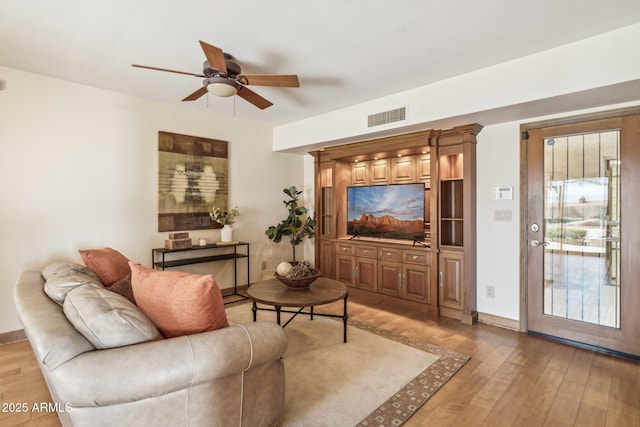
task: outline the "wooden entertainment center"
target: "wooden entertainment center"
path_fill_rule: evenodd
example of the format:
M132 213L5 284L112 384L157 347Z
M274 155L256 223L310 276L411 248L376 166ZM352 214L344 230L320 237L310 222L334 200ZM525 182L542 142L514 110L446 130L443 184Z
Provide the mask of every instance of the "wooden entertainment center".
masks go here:
M470 124L442 130L428 130L328 148L311 153L315 160L315 210L316 216L315 263L325 276L344 282L347 286L413 302L430 314L453 318L470 325L477 322L476 299L476 263L475 220L476 198L475 184L476 174L476 136L482 129L482 125ZM423 183L425 190L424 212L425 232L424 241L414 242L407 240L347 236L347 187L352 186L402 184L400 183Z

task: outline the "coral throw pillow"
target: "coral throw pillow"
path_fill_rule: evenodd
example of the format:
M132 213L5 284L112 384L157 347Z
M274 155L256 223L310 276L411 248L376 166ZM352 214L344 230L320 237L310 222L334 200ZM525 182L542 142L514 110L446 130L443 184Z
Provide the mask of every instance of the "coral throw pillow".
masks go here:
M102 249L97 249L79 250L81 256L86 267L94 271L101 281L104 286L108 287L124 278L130 273L129 260L118 251L111 248L106 248Z
M211 275L198 275L175 271L159 271L129 262L132 275L131 282L134 296L138 306L156 326L166 338L203 332L223 328L229 325L227 319L220 289Z

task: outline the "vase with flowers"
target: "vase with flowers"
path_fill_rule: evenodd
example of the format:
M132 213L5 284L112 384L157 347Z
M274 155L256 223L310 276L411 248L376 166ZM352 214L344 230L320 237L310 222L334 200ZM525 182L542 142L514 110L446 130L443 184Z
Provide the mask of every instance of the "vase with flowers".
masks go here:
M235 222L236 217L240 216L237 206L229 211L225 211L218 207L214 207L210 214L211 219L224 227L221 230L221 242L228 242L233 241L233 230L232 226Z

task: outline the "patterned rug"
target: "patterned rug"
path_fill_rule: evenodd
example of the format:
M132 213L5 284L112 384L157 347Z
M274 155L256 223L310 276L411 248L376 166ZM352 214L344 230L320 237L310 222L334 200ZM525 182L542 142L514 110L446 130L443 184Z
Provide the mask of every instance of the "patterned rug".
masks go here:
M365 323L349 319L348 328L349 342L342 345L342 321L318 316L311 322L307 316L300 315L285 328L289 341L289 347L284 357L287 390L285 416L281 427L354 425L361 426L401 426L469 360L468 356L447 350L425 342L373 327ZM230 321L240 323L252 321L250 303L227 305L227 313ZM258 320L272 320L274 313L258 312ZM351 363L344 372L337 369ZM288 315L283 315L283 324L288 319ZM363 366L368 368L360 373ZM332 379L332 374L339 378Z
M349 324L359 328L431 354L439 356L429 367L408 383L359 423L358 426L401 426L431 397L469 360L469 356L442 348L431 344L387 331L379 329L364 323L350 320Z

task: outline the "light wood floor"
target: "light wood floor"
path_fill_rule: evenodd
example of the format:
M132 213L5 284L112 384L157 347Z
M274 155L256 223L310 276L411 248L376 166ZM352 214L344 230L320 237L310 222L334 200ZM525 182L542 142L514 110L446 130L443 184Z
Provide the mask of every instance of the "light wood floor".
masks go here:
M640 426L640 363L572 347L485 324L467 326L450 319L426 320L422 314L397 304L390 304L366 292L349 296L349 317L472 356L470 361L405 424L409 427L424 426L581 426ZM30 404L50 401L49 393L27 341L0 346L0 394L3 402L26 402ZM0 426L28 425L41 426L60 426L57 415L49 413L0 413ZM327 307L330 311L341 312L341 302Z

